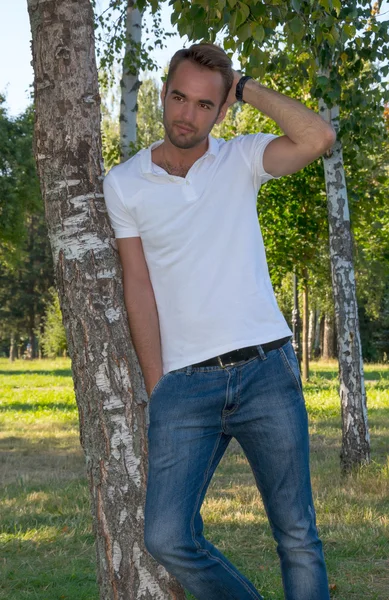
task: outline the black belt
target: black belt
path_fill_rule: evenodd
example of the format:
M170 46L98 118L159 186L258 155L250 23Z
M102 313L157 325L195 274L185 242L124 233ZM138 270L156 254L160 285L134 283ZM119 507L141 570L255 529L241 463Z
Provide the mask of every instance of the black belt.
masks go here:
M219 366L223 368L239 362L248 360L259 355L259 352L257 346L251 346L249 347L243 348L232 351L216 357L211 358L199 363L193 364L192 367ZM290 340L290 336L260 345L264 353L266 353L272 350L279 348Z

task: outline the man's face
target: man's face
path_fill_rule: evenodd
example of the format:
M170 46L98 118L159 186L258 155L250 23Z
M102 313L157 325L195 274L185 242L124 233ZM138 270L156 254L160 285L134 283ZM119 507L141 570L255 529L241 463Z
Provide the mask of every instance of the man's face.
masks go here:
M164 85L162 91L162 100L164 109L163 121L166 133L171 143L178 148L185 149L194 148L206 139L214 124L219 122L224 118L227 108L226 104L220 107L224 89L223 79L219 72L199 67L188 61L183 61L178 66L172 78L169 82L169 89Z

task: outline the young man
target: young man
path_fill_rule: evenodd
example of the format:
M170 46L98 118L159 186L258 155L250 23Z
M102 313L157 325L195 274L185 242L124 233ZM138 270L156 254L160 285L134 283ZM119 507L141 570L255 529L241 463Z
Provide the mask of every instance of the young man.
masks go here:
M123 267L125 301L133 340L150 398L149 468L145 518L145 544L150 553L199 600L245 600L262 598L258 591L204 536L200 510L209 482L232 437L236 437L250 462L278 547L286 600L329 600L328 585L321 543L317 534L310 482L307 419L298 366L290 341L291 332L278 308L269 277L256 209L257 193L264 182L298 171L324 153L335 141L334 131L317 115L303 105L233 71L230 60L220 48L203 43L175 53L162 92L165 138L112 169L104 181L104 192ZM236 138L228 142L210 137L212 126L222 121L228 108L238 99L248 103L273 119L286 134L279 137L260 133Z

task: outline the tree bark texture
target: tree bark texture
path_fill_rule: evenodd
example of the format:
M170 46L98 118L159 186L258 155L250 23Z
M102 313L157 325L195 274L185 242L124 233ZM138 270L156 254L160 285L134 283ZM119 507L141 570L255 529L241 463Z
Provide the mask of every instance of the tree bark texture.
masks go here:
M129 144L135 144L137 137L137 129L136 125L137 117L137 100L140 84L138 76L138 69L135 64L134 57L133 43L139 44L141 41L141 25L142 17L141 13L134 5L133 0L128 0L126 19L126 29L127 41L125 51L125 57L123 61L123 69L122 78L120 82L121 90L120 119L120 132L121 158L123 162L128 159L130 155L130 149Z
M93 11L89 0L28 0L32 37L36 115L34 149L45 207L49 234L73 374L80 424L80 440L85 453L96 542L98 580L101 600L152 600L185 599L183 590L146 552L143 541L143 510L145 495L147 455L147 398L137 358L131 342L123 298L120 265L102 194L103 169L100 133L100 103L94 45Z
M317 308L316 311L316 319L315 334L314 341L313 354L314 358L316 358L320 357L321 353L321 330L322 316L319 310Z
M322 358L326 360L336 358L335 349L335 325L333 316L327 312L325 314L324 320L323 343Z
M303 358L302 365L302 380L306 383L309 379L309 345L308 341L309 327L309 317L308 294L308 282L307 277L304 277L303 282L302 290L303 296L303 317L302 354Z
M14 362L16 358L17 352L17 347L16 343L15 336L14 332L11 333L10 343L9 360L10 362Z
M317 312L315 308L311 308L309 311L309 315L308 336L308 350L309 358L312 359L314 358L314 343L315 339L316 319Z
M339 365L341 411L342 415L342 441L341 462L342 468L346 473L356 466L370 461L370 442L367 418L366 397L356 294L356 288L353 261L353 251L349 211L341 142L337 140L332 149L323 156L327 196L331 266L337 333ZM337 132L339 128L339 108L335 106L330 110L321 99L319 105L321 114L326 121L331 123Z

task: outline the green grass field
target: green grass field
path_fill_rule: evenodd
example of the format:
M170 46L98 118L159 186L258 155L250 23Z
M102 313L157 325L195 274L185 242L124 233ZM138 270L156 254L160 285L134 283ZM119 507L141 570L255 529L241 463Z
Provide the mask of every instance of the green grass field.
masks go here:
M95 555L83 454L79 444L77 408L75 404L69 360L16 362L0 359L0 496L1 500L0 545L0 600L98 600L95 572ZM339 600L389 600L389 365L366 365L366 379L372 454L372 464L347 478L340 477L339 454L341 437L336 363L313 363L311 381L304 387L310 418L312 474L318 523L326 554L332 597ZM232 443L213 479L202 511L208 536L253 582L267 600L283 600L277 555L260 499L249 467L237 444Z

